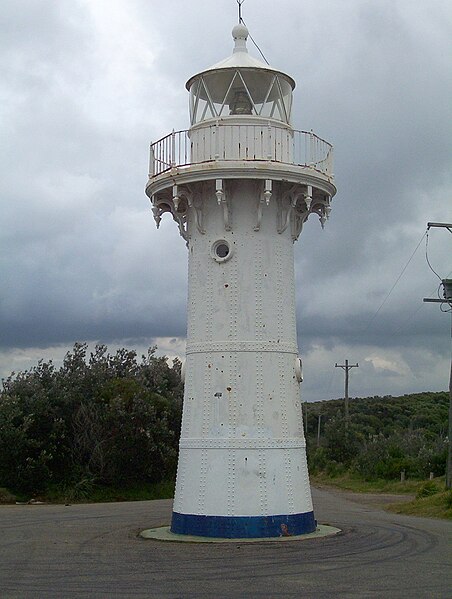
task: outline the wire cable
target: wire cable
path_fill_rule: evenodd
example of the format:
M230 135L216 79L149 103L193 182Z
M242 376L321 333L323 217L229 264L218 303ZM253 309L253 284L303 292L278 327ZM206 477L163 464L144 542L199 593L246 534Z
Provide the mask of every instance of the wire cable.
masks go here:
M429 260L428 253L428 246L429 236L429 232L427 229L426 234L426 240L425 255L427 263L430 269L437 277L441 282L442 280L438 273L434 270Z
M266 63L268 66L269 64L269 63L267 59L258 45L255 41L251 34L252 33L248 33L249 37L255 46ZM246 24L242 17L241 20L241 21L246 27Z
M391 335L391 338L399 334L403 329L426 304L422 302L417 308L406 317L398 327ZM437 293L439 298L441 299L439 294L439 290L441 287L441 285L437 286L432 292L427 295L431 296ZM452 275L452 271L445 277L448 278Z
M243 4L245 0L237 0L239 15L239 23L242 23L243 19L242 21L241 9L242 5Z
M247 27L245 22L242 16L242 6L245 1L246 0L236 0L238 5L239 19L239 23L243 24L246 28ZM267 59L258 45L252 36L248 28L248 35L254 45L257 49L268 66L270 64L269 63Z
M424 238L427 234L427 230L422 236L416 247L412 253L406 264L397 278L390 290L387 294L377 310L374 314L370 319L366 327L365 331L367 331L372 323L375 319L390 296L392 292L402 277L414 256L422 242Z

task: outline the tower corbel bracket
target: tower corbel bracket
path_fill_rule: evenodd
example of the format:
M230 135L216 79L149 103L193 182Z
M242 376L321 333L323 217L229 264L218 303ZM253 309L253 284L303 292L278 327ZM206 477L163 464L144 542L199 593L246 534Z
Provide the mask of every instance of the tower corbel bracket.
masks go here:
M181 235L188 242L187 219L188 191L175 185L172 189L172 192L168 192L152 195L152 210L157 228L159 228L163 213L170 213L177 224Z
M268 207L272 194L272 180L265 180L263 191L260 196L258 200L257 211L257 221L253 231L259 231L260 229L262 217L264 202Z
M197 193L190 193L187 197L188 205L193 211L195 218L195 223L198 230L200 234L205 234L205 230L203 226L203 202L201 194ZM198 197L201 196L201 198Z
M175 211L176 213L178 210L180 200L180 198L178 194L178 187L177 185L173 185L172 192L173 197L172 197L174 205Z
M192 195L188 188L184 186L179 189L178 185L173 185L172 190L172 194L173 208L172 213L174 221L177 223L180 234L184 240L188 243L189 235L188 236L187 220L186 209L189 202L189 198ZM179 207L183 199L184 203L183 209L179 213Z
M311 213L316 213L319 217L319 221L323 230L326 222L329 218L331 211L331 196L325 195L324 197L316 199L315 204L311 208Z
M230 231L232 229L231 222L231 213L229 201L224 189L224 181L221 179L216 179L216 194L218 205L223 207L223 214L224 226L226 231Z
M296 206L299 194L296 193L298 187L294 185L287 191L278 200L278 233L281 234L286 230L290 223L291 216ZM287 204L286 199L288 199L288 206Z
M151 200L152 206L152 211L154 219L156 224L156 228L159 229L160 224L161 220L161 211L156 204L155 196L152 196Z
M308 185L307 188L307 192L304 199L305 199L305 201L308 214L309 212L311 207L312 199L312 186Z
M328 195L326 198L325 213L326 220L329 220L332 208L331 207L331 196Z
M295 194L295 203L294 207L292 211L291 224L291 229L292 241L295 242L298 238L301 232L304 223L307 219L309 214L309 210L311 203L311 198L304 193L299 192ZM303 207L306 203L306 209Z

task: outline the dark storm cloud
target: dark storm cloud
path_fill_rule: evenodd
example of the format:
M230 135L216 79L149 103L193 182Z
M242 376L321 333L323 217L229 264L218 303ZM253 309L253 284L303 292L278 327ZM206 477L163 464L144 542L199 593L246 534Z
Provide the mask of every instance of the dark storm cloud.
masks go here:
M166 218L157 232L143 190L146 179L149 141L188 125L186 79L231 53L230 30L236 19L237 6L234 0L159 3L142 0L107 2L21 0L4 6L0 18L0 124L2 135L0 190L2 206L1 254L0 341L5 365L11 366L16 349L23 364L27 348L44 348L86 339L108 342L135 338L143 347L157 337L185 337L186 291L186 249L172 222ZM247 0L243 8L245 20L270 62L297 80L294 103L294 128L313 130L334 143L337 193L330 222L323 233L311 217L295 247L299 338L310 373L303 387L307 396L314 399L334 390L335 372L329 389L325 388L325 369L350 351L363 363L358 377L362 388L404 390L445 386L441 370L447 359L447 317L432 306L419 307L420 299L434 292L438 281L425 265L423 244L387 301L379 308L419 241L428 220L452 221L452 206L448 203L451 123L447 102L450 92L447 65L449 3L440 0L429 6L400 1L334 3L321 1L272 3ZM431 257L443 277L450 271L450 240L435 233L431 240ZM259 55L250 42L250 52Z

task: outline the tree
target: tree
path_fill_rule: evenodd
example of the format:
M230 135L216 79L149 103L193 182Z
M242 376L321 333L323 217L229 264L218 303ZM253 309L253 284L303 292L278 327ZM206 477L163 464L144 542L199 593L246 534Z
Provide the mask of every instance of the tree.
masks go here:
M154 482L173 477L177 460L177 442L179 435L183 388L180 376L180 361L175 361L171 367L166 358L155 356L156 348L152 347L138 363L136 352L121 348L112 356L104 345L97 345L89 357L87 343L76 343L71 351L67 353L60 369L56 370L52 364L41 361L29 371L12 375L4 381L0 397L0 484L23 492L42 491L50 484L110 484L121 485L128 481Z

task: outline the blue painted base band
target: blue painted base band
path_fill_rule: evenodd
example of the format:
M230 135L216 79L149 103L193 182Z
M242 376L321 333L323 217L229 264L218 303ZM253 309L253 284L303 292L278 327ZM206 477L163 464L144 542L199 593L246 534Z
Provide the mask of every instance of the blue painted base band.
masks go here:
M286 515L252 516L219 516L172 513L171 533L181 534L205 537L228 538L258 538L288 536L292 536L310 533L316 531L316 522L313 511L305 513Z

